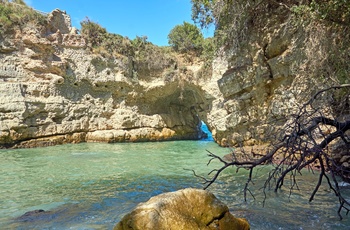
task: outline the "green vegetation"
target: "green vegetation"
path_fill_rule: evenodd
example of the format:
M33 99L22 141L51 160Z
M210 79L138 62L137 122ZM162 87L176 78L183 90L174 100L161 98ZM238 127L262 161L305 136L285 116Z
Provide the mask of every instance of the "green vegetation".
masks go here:
M217 50L222 47L230 47L237 46L244 38L251 18L256 18L260 11L262 3L266 0L263 0L257 3L253 0L224 0L220 1L212 0L191 0L192 4L192 19L203 28L207 28L214 24L215 26L215 33L213 41L215 50Z
M326 0L317 1L313 0L306 4L294 5L290 7L291 11L296 14L300 16L304 16L304 20L309 19L318 20L322 20L338 24L349 25L350 21L350 2L345 0L330 0L324 1Z
M341 24L348 25L349 25L350 21L350 2L347 0L320 0L316 1L314 0L310 2L310 7L315 14L320 18L329 21Z
M212 160L217 159L225 165L215 170L213 177L204 181L210 186L224 169L233 166L250 170L249 177L245 186L244 195L252 194L248 186L253 180L254 168L267 162L274 162L273 158L277 153L283 156L268 175L264 189L274 188L276 193L283 185L288 176L291 182L290 191L294 190L298 183L295 176L299 174L302 168L314 167L316 162L320 170L319 179L309 201L313 200L320 187L322 180L327 181L329 187L339 201L338 215L342 218L341 212L350 213L350 203L346 195L339 185L340 180L349 181L349 169L346 164L342 165L341 158L349 155L349 142L347 133L350 128L349 111L349 75L350 67L349 63L350 43L350 0L283 0L279 1L265 0L192 0L192 18L203 27L207 27L211 24L215 24L216 29L214 39L215 47L222 47L229 51L229 66L251 65L251 58L256 50L263 52L267 62L287 58L292 63L287 68L294 73L285 75L291 77L297 76L292 83L297 85L299 79L304 78L310 84L316 83L309 90L314 96L304 103L299 102L299 111L286 118L286 122L281 130L280 139L277 132L269 134L273 143L266 152L260 151L261 157L247 160L246 153L242 149L244 157L240 162L238 151L233 152L232 161L227 161L211 153ZM277 56L267 56L265 52L267 47L278 48L277 42L285 41L290 45L287 49L290 53L282 53ZM249 56L247 63L243 63L245 53ZM337 150L327 148L332 145L337 146ZM331 129L326 132L322 131L326 126ZM324 90L317 90L320 86ZM273 122L269 121L268 126Z
M187 22L183 22L183 23L184 24L175 26L170 32L168 36L168 42L174 49L176 51L184 53L186 52L193 51L200 54L203 48L203 43L204 39L202 34L199 28L196 26Z
M202 67L200 71L198 76L201 78L207 78L212 76L212 62L215 56L216 50L214 43L214 38L210 38L205 38L202 44L202 47L203 49L200 57L203 62L204 62Z
M233 47L242 48L250 38L249 33L258 33L266 30L266 26L273 20L280 20L285 21L289 20L288 23L296 27L303 28L309 37L309 41L305 43L305 53L312 55L308 58L309 62L315 62L308 65L313 67L303 74L311 76L320 76L325 81L331 76L338 80L338 83L347 83L349 66L348 63L348 56L350 44L350 1L346 0L307 0L303 1L291 0L274 1L266 0L257 1L251 0L224 0L220 1L212 0L192 0L192 17L194 21L203 27L207 27L214 23L216 29L213 41L215 49L222 47ZM319 41L319 45L312 46L315 41ZM255 28L254 32L248 28ZM316 57L314 53L320 53Z
M44 25L45 21L45 16L42 15L26 5L23 0L15 0L11 1L7 0L0 0L0 34L2 34L17 27L21 28L25 25L32 24L35 26L40 25Z
M252 0L224 0L220 1L212 0L191 0L192 4L192 19L202 27L207 27L212 24L215 24L216 28L216 38L218 42L221 41L220 45L227 44L229 40L238 40L242 38L246 32L247 27L251 24L258 25L263 15L267 15L275 10L279 8L285 11L286 15L293 13L297 16L302 16L303 21L318 20L322 20L326 21L321 23L329 22L347 26L350 24L350 2L346 0L308 0L304 1L290 0L276 1L262 0L257 2ZM273 15L268 16L273 18Z
M213 44L213 38L208 38L204 39L202 34L198 27L192 24L185 22L181 25L175 26L168 36L171 47L159 47L149 42L147 36L136 36L136 38L132 40L117 34L108 33L105 28L87 18L81 22L81 34L87 42L87 46L92 52L101 54L106 57L118 57L122 56L127 57L127 61L133 70L132 76L136 75L140 78L146 78L151 72L154 74L160 73L165 69L175 66L176 60L176 53L200 57L204 62L204 66L201 75L206 76L211 73L211 62L213 59L215 50Z
M318 76L320 80L333 84L344 84L349 83L349 74L350 66L348 62L348 56L350 49L350 37L349 33L350 25L350 2L342 0L318 1L313 0L307 4L295 5L291 7L291 11L295 14L299 24L310 24L314 29L309 32L319 41L320 45L313 47L307 47L310 51L311 56L310 59L316 60L313 70L313 75ZM314 53L318 53L318 55L314 57Z
M102 27L98 24L92 21L88 18L81 22L81 34L85 39L89 48L94 52L103 54L107 56L116 56L120 55L129 56L133 55L132 45L129 39L117 34L108 33L106 29Z
M188 54L191 56L195 56L199 57L204 63L204 65L199 76L204 77L211 75L211 64L215 54L215 49L214 42L213 38L204 38L199 28L192 24L183 21L183 24L175 26L170 32L168 36L168 42L175 52L183 53L184 54Z
M216 3L212 0L191 0L192 4L192 19L202 27L208 27L210 24L215 23L215 18L213 14L215 8L214 7L214 3Z
M265 12L277 7L284 7L296 13L312 13L314 17L310 17L326 20L340 24L349 25L350 21L350 2L347 0L308 0L304 1L290 0L275 1L263 0L257 2L250 0L224 0L220 1L212 0L191 0L192 4L192 18L202 27L206 27L214 23L219 28L225 27L225 24L233 24L229 19L234 19L235 17L246 18L250 15L253 16L260 11L260 12L265 11ZM240 11L243 9L249 9L245 11Z
M175 67L177 53L181 55L185 54L191 60L195 57L199 57L206 62L203 72L210 73L211 64L214 54L213 39L204 39L200 29L195 25L185 22L181 25L176 26L169 34L169 42L172 47L159 47L148 41L146 36L138 36L132 40L117 34L110 33L100 25L87 18L81 22L81 28L80 32L86 42L88 48L91 52L102 55L107 58L119 58L127 65L131 68L130 75L136 74L139 77L146 77L150 72L154 73L161 72L165 69L171 67ZM46 16L26 5L23 0L0 0L0 38L7 34L13 34L13 30L22 29L26 26L30 26L38 29L46 24Z
M109 33L105 28L87 18L81 22L81 34L85 39L87 41L88 47L91 51L110 58L123 56L127 57L127 61L134 72L130 75L136 75L139 77L146 77L151 71L154 73L170 66L175 62L172 53L166 48L157 46L148 41L146 36L137 37L132 40L126 37L116 34Z

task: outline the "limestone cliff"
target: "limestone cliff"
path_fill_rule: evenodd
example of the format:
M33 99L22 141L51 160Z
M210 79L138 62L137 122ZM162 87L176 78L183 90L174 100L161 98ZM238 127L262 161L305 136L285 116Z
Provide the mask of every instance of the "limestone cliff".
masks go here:
M261 1L259 5L251 1L237 2L229 6L231 13L230 19L221 19L225 25L223 31L227 38L221 51L213 64L214 71L213 80L217 79L217 83L221 93L213 102L208 121L217 142L224 146L231 146L239 144L251 145L273 140L275 136L274 130L282 127L291 116L304 103L318 90L342 83L349 83L348 71L350 67L348 60L348 55L350 51L350 40L348 30L348 24L343 24L316 18L306 18L311 15L303 1L283 1L279 3L271 1Z
M251 145L271 140L271 130L281 127L302 102L332 79L339 63L335 54L338 49L350 54L349 46L342 40L350 40L346 29L322 23L300 21L297 15L284 5L273 4L264 8L261 14L254 15L244 23L245 30L237 30L240 34L224 45L212 63L213 75L205 79L200 75L201 63L195 60L191 62L179 56L175 56L160 68L152 67L152 60L147 62L137 61L131 56L120 54L112 57L89 49L87 42L70 24L69 16L59 10L52 11L47 17L45 26L38 28L29 25L0 37L0 147L23 147L40 146L76 142L103 142L148 141L201 138L200 120L206 121L216 142L223 146L232 146L240 143ZM340 69L350 69L348 62L343 62ZM345 83L350 78L344 77Z
M201 138L200 121L199 115L208 109L211 97L206 95L203 89L196 83L195 74L199 66L194 65L187 68L184 63L181 68L173 66L162 70L160 74L151 71L147 77L129 74L139 67L130 62L127 57L111 58L91 52L86 46L86 42L76 29L71 27L69 16L59 10L55 10L47 16L47 23L44 28L26 27L2 37L0 50L0 145L4 147L23 147L42 146L74 142L112 142L135 141L152 141L182 139L196 139Z

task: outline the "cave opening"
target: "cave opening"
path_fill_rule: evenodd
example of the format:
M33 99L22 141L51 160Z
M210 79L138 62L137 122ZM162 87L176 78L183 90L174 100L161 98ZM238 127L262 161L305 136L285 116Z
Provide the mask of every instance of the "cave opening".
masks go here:
M201 128L202 134L203 132L202 139L200 140L207 141L214 141L212 134L208 127L204 121L201 121Z

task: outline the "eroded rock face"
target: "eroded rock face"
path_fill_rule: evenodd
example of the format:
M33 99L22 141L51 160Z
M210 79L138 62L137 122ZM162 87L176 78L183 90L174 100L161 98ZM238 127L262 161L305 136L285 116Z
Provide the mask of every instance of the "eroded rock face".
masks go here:
M122 55L118 58L109 58L88 51L85 40L71 27L68 15L59 10L53 11L49 16L47 28L40 32L30 27L17 31L5 41L0 41L0 147L30 147L64 143L89 142L150 141L183 139L197 139L201 137L200 120L205 121L211 131L216 142L223 146L233 146L239 144L252 145L261 143L273 138L271 131L284 125L290 114L295 112L306 99L323 84L317 72L327 60L329 49L335 49L338 31L330 29L292 23L290 12L283 8L277 8L267 17L259 15L261 24L251 24L245 38L238 46L222 48L213 63L213 73L211 77L202 79L198 73L202 63L185 63L178 69L178 62L171 66L165 65L163 69L154 68L153 72L145 66L138 66L129 58ZM142 74L133 73L142 68Z
M251 23L247 23L247 28L244 35L236 45L225 47L213 64L214 70L213 79L217 79L217 84L220 92L213 101L212 108L208 113L208 124L213 133L214 139L223 146L248 145L261 144L275 138L277 129L282 127L290 117L291 114L296 114L299 107L304 103L317 91L326 87L334 76L332 72L332 54L337 49L350 51L349 47L342 48L337 46L337 37L342 37L342 32L335 27L328 26L321 23L302 23L288 9L281 7L271 7L268 13L254 16Z
M115 226L114 230L155 230L153 229L162 230L194 229L207 230L249 230L250 226L246 220L241 218L236 218L230 214L227 206L220 201L210 192L203 190L189 188L174 192L166 193L153 197L147 202L139 204L132 212L128 214Z
M0 147L26 147L45 146L65 143L92 142L156 141L182 139L196 139L201 138L200 121L199 114L208 109L211 98L206 96L200 86L196 84L193 78L195 71L171 68L165 70L163 75L157 72L156 76L150 75L141 79L134 75L129 74L135 66L130 65L130 60L123 56L114 59L106 58L99 54L93 54L87 50L85 40L71 27L69 17L62 10L54 10L48 17L48 28L38 31L30 27L17 32L8 38L6 43L12 46L0 52Z

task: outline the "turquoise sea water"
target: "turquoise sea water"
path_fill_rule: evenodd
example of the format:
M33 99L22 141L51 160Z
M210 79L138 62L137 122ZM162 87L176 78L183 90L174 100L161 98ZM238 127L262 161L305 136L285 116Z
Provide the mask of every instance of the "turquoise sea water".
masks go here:
M11 150L0 150L0 229L111 229L125 214L133 209L138 203L142 202L155 195L188 187L202 188L202 181L198 178L194 177L191 171L184 169L195 169L198 174L205 175L220 164L216 163L207 166L208 159L206 149L222 156L231 150L218 147L215 143L208 141L177 141L171 142L109 144L96 144L88 143L72 145L65 145L43 148ZM259 189L263 180L262 175L268 171L269 167L261 167L255 181L256 186L252 188L256 196L255 200L250 197L248 201L244 203L242 191L246 178L246 172L242 169L239 174L233 174L235 169L228 170L209 190L228 205L232 213L239 217L246 217L251 224L252 229L349 229L350 223L350 215L340 222L337 214L337 201L326 187L322 187L315 201L310 204L308 200L312 184L317 179L316 175L305 172L299 185L301 191L295 191L290 195L289 190L285 189L276 194L272 192L268 194L265 206L262 205L262 193ZM26 212L40 209L48 211L34 217L20 217Z

